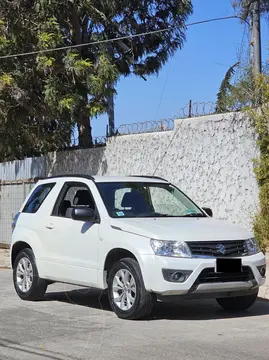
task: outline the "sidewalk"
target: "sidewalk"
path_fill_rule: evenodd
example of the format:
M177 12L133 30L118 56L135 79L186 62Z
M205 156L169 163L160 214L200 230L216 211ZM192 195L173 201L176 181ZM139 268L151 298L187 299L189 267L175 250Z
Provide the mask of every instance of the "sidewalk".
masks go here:
M260 288L259 297L262 298L269 300L269 254L268 252L266 256L267 268L267 276L265 285L264 285ZM10 264L9 263L9 250L0 249L0 269L2 268L6 269L9 268Z
M3 268L9 268L10 266L9 254L9 250L4 249L0 249L0 269Z

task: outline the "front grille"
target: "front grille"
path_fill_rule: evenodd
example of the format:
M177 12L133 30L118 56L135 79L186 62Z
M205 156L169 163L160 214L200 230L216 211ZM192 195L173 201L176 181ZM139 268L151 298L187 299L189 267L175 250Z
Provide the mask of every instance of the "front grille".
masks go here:
M247 256L247 249L244 240L236 240L234 241L216 241L194 242L187 242L188 245L191 251L193 256L203 256L224 257L228 256L230 257L243 256Z
M214 283L218 283L220 282L224 283L229 282L239 282L253 280L254 276L252 271L250 267L242 267L242 272L238 273L216 273L213 268L207 268L202 271L198 277L196 281L196 284Z

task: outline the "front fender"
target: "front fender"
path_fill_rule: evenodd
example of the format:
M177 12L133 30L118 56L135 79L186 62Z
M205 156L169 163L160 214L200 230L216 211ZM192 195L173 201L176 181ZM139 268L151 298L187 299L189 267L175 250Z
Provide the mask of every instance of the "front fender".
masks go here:
M138 261L146 288L147 288L148 279L145 275L145 270L144 263L145 255L154 255L153 251L150 246L150 239L143 237L139 235L131 234L116 230L112 230L109 236L105 238L101 237L100 240L98 267L98 283L101 288L106 288L106 280L104 274L105 264L107 256L112 250L117 249L125 250L131 253Z

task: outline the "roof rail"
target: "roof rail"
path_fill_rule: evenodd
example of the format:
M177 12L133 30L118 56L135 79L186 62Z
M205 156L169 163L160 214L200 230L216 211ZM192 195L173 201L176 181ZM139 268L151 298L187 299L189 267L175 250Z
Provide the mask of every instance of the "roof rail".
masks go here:
M167 180L161 177L156 176L144 175L130 175L130 177L136 177L147 178L156 179L168 182Z
M59 175L51 176L43 179L54 179L68 177L73 177L82 178L90 180L95 181L94 177L93 177L89 175L73 174L62 174L64 175Z

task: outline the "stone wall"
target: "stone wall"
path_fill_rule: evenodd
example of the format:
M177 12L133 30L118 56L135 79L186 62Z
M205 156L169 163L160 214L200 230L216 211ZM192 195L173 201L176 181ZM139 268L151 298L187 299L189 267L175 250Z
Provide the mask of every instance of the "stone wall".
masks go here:
M96 175L128 175L132 174L155 175L164 177L175 184L200 205L212 207L215 217L222 219L227 219L250 228L253 217L257 211L258 201L258 188L253 172L253 159L259 157L254 131L246 116L240 113L222 114L175 121L175 129L172 131L120 136L110 139L106 147L86 150L81 150L48 154L46 168L49 175L77 173Z

